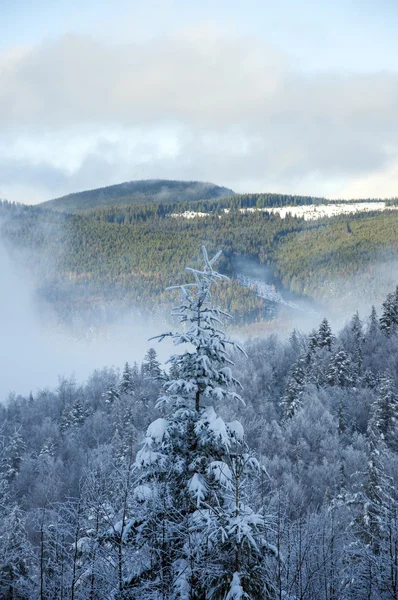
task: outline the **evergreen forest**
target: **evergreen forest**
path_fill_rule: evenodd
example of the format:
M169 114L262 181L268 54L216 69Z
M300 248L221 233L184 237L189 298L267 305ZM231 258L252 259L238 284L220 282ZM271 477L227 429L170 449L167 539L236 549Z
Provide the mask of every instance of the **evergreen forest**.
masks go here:
M168 204L160 201L122 206L105 206L65 213L38 206L15 205L5 201L0 204L0 239L12 254L34 277L38 297L50 302L63 322L72 322L78 314L95 321L105 314L110 320L114 314L134 307L147 315L160 310L168 314L174 299L163 291L173 282L184 283L184 264L200 264L200 246L205 244L211 253L223 247L219 270L231 278L217 288L217 299L234 317L236 323L267 320L275 316L279 308L274 303L258 295L253 285L241 286L235 259L242 257L268 269L269 283L279 290L322 303L337 301L343 306L354 289L378 306L394 284L391 263L396 260L398 232L398 215L397 211L365 212L310 221L288 215L284 218L266 211L266 207L314 204L321 199L267 194L253 194L211 199L183 201ZM193 218L180 217L186 210L206 214ZM256 207L262 211L244 212L240 209Z

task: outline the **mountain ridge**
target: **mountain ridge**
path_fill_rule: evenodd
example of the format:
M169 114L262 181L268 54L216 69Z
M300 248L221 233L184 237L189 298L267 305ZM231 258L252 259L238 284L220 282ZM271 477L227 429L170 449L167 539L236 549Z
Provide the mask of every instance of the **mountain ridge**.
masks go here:
M40 203L38 206L64 212L73 212L79 210L87 210L104 206L115 206L162 202L173 203L226 197L235 195L235 192L231 189L208 182L159 179L149 179L145 180L134 180L108 186L75 192Z

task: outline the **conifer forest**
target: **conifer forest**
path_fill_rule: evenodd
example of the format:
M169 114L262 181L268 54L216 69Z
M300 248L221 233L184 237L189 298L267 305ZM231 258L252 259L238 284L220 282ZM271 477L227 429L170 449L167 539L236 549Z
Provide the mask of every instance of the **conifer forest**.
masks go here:
M186 599L192 600L384 600L398 598L398 387L398 288L387 295L379 315L374 308L363 321L356 312L339 332L334 332L325 317L309 335L293 330L285 341L273 334L238 345L224 332L230 317L214 303L213 292L227 277L216 270L221 252L210 258L203 246L201 265L187 269L188 283L176 284L181 303L173 310L174 329L160 334L140 363L126 362L122 372L112 367L94 371L83 385L72 378L60 378L58 386L25 396L13 394L0 408L0 490L0 597L5 599L76 600ZM164 367L159 361L156 346L169 337L177 348Z

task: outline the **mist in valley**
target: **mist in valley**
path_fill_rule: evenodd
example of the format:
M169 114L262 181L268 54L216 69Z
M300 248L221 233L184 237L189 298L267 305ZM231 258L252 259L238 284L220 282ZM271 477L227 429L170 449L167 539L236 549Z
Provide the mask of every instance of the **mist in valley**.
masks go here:
M53 306L38 294L38 277L20 254L10 253L8 248L0 244L0 271L2 281L0 291L0 329L3 342L0 351L2 374L0 381L0 400L4 402L11 392L26 395L41 388L55 388L60 377L75 377L78 382L83 382L95 370L109 365L121 369L125 363L141 362L148 349L153 346L164 363L174 351L170 343L159 344L151 338L170 328L170 322L160 313L148 316L137 310L113 309L111 318L96 319L94 311L86 310L86 319L77 315L72 323L61 324ZM394 288L398 279L398 265L396 261L382 264L377 267L380 289L379 293L369 290L369 278L359 275L346 281L324 282L331 292L330 298L322 302L294 294L284 288L270 267L248 258L238 257L232 263L235 277L244 285L256 288L260 296L267 300L275 313L274 319L242 329L237 322L231 322L228 329L231 335L243 339L275 333L284 339L295 329L307 333L318 326L323 317L327 317L334 331L341 330L357 309L364 320L369 316L373 303L378 311L386 294ZM37 255L37 260L49 270L54 268L50 256Z
M0 297L0 329L2 342L0 348L1 375L0 380L0 401L4 402L11 392L26 395L40 388L56 387L59 377L67 377L74 376L78 382L84 381L94 369L110 366L122 368L125 362L141 362L149 347L155 347L161 361L167 360L171 350L170 345L166 342L158 345L156 340L148 340L164 331L166 324L159 318L155 318L150 322L137 312L120 312L119 318L110 323L103 323L96 328L82 323L73 329L59 323L53 307L38 296L36 279L21 262L11 257L7 249L0 243L0 272L1 276Z
M379 313L387 294L394 290L398 283L398 261L392 260L377 262L364 272L359 272L352 276L345 279L341 278L324 281L322 285L322 298L317 299L295 293L285 288L271 267L251 258L239 256L232 261L234 276L242 284L255 290L259 296L267 301L275 312L275 318L268 323L264 329L267 333L275 333L284 338L290 335L293 329L308 333L319 326L320 321L326 316L335 332L342 329L357 311L364 322L369 316L373 305ZM253 328L257 333L262 330L258 328Z

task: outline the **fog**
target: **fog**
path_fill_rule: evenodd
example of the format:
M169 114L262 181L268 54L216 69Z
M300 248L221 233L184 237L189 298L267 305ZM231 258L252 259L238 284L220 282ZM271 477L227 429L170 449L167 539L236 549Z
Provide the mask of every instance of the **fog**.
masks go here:
M140 362L150 347L155 347L160 359L165 362L172 352L172 345L166 341L159 345L156 340L148 341L151 336L157 335L165 330L166 325L160 321L149 323L133 313L125 314L114 324L102 327L96 330L82 331L79 337L58 326L55 315L51 307L38 300L35 291L35 280L18 262L11 259L6 249L0 243L0 333L1 337L0 352L1 375L0 380L0 401L4 401L10 392L25 395L44 387L52 387L57 385L59 376L75 376L78 381L84 381L94 369L113 365L122 369L124 362Z
M24 395L42 388L56 386L60 377L75 376L78 382L84 382L94 369L113 366L121 369L126 361L140 363L149 347L155 347L161 361L165 362L175 350L169 340L160 344L150 338L170 329L170 324L160 317L145 318L137 312L120 312L119 317L111 323L105 322L96 327L81 324L73 327L61 326L52 306L38 296L35 276L24 265L26 261L10 256L5 247L0 244L0 329L1 335L0 356L1 371L0 384L0 402L4 402L11 392ZM258 294L271 301L278 310L278 316L273 322L247 328L243 337L277 333L283 337L289 335L293 328L306 332L318 327L323 317L327 316L335 332L341 329L357 309L362 319L367 319L373 304L378 311L386 295L396 287L398 280L398 261L381 262L364 272L351 278L324 282L324 301L316 302L311 299L292 294L283 288L270 268L253 260L239 259L234 262L235 276L244 276L257 286ZM234 322L228 331L234 336ZM240 338L243 331L238 327Z
M357 310L362 319L366 320L370 314L372 306L380 313L384 301L388 293L394 291L398 283L398 260L376 259L372 265L349 277L325 280L318 287L317 301L312 298L295 294L285 288L270 267L255 260L245 257L237 257L233 262L234 273L238 280L246 286L255 287L259 296L269 301L278 308L278 317L262 329L258 326L252 329L258 333L264 330L268 333L276 333L283 337L288 336L294 328L307 333L313 329L318 327L321 320L326 316L335 332L343 328Z

